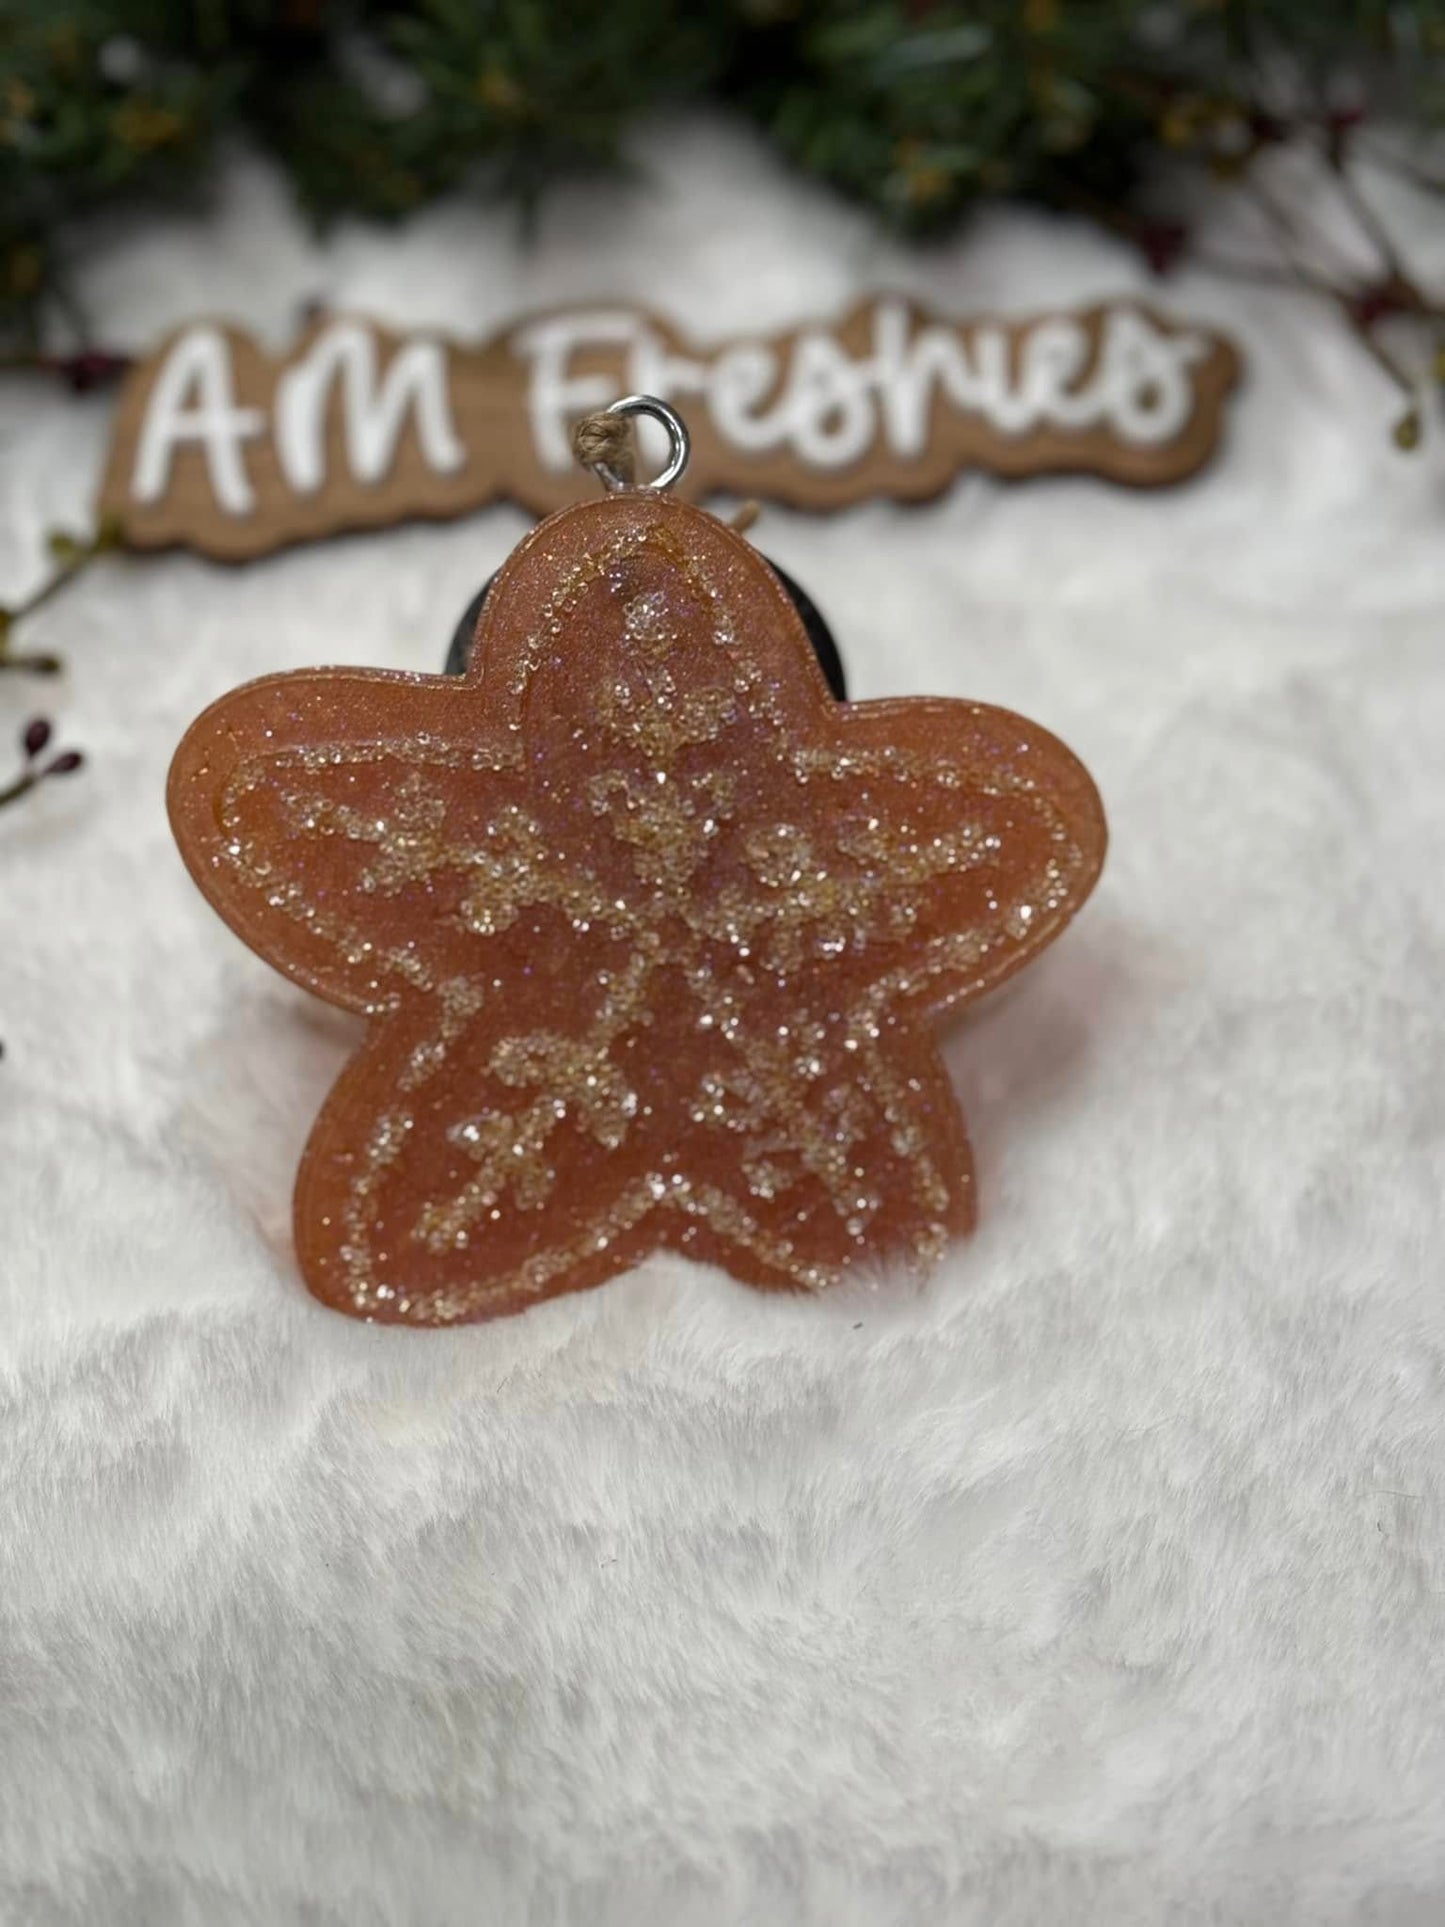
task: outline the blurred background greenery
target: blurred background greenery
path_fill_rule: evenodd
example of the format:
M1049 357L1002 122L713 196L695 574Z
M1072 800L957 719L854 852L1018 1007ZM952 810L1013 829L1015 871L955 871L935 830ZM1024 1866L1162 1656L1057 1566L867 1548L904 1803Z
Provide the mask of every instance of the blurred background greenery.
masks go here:
M1331 298L1406 397L1396 436L1407 444L1418 431L1419 372L1440 357L1436 305L1400 257L1355 177L1362 151L1434 193L1430 139L1445 123L1445 0L696 0L90 0L0 0L0 332L12 360L51 360L81 386L120 365L91 339L103 321L77 311L71 274L94 215L119 204L195 201L226 144L240 137L272 155L319 222L350 212L396 219L449 190L509 199L528 215L558 177L622 165L628 133L643 115L680 103L717 102L759 127L791 164L873 208L884 223L916 234L944 231L981 197L1012 196L1082 213L1130 237L1159 273L1189 251L1200 182L1239 186L1256 197L1273 245L1265 258L1216 264ZM1269 156L1306 146L1365 241L1367 266L1340 277L1315 262L1267 191ZM1429 355L1404 359L1389 334L1401 316L1424 324Z

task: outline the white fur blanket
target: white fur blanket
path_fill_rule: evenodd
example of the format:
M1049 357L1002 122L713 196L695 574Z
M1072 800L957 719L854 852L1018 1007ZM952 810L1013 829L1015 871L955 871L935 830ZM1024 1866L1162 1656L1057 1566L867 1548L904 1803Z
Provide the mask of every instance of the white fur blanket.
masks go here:
M47 705L93 762L0 821L0 1919L21 1925L408 1927L1033 1927L1033 1923L1433 1923L1445 1917L1445 1024L1445 481L1436 452L1395 453L1390 392L1325 309L1188 275L1164 299L1236 333L1250 360L1221 461L1190 488L1147 497L1076 479L1007 488L974 478L922 511L875 504L826 520L769 510L756 537L834 617L858 693L966 693L1031 713L1085 756L1110 808L1113 854L1097 898L1061 943L948 1045L978 1155L983 1226L929 1285L789 1302L673 1261L503 1323L443 1335L363 1328L317 1306L299 1287L285 1247L290 1178L351 1030L243 951L189 885L165 829L162 778L181 728L214 695L257 672L326 660L436 668L461 607L526 526L516 511L317 547L234 572L186 556L104 564L28 632L69 659L59 686L0 679L0 731ZM316 245L263 172L238 168L219 217L99 237L85 292L107 335L138 347L198 310L234 316L281 343L305 298L477 335L554 298L645 298L700 336L827 315L877 285L912 290L949 313L1084 301L1142 286L1128 256L1082 230L1012 215L934 253L906 252L780 173L744 139L707 124L656 135L641 186L571 191L529 251L505 219L451 206L390 237L350 228ZM86 521L111 404L8 378L0 430L0 588L37 578L45 526ZM1423 228L1418 252L1445 268L1445 235Z

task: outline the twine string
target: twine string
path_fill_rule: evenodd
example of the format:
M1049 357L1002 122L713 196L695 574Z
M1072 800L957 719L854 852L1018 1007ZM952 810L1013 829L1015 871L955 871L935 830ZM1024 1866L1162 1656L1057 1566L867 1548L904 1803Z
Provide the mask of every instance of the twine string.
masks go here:
M572 447L577 462L594 472L599 466L607 466L627 485L634 483L636 471L636 438L631 418L603 410L583 417L573 426Z

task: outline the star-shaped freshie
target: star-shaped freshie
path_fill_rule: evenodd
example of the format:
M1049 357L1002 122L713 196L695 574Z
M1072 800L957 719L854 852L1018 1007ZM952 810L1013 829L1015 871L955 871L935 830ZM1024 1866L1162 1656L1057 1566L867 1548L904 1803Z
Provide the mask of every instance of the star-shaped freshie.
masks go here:
M519 546L489 594L466 678L329 669L263 678L220 700L192 726L175 756L168 795L174 831L190 871L225 921L268 962L317 995L370 1018L366 1039L321 1110L301 1165L295 1199L296 1247L309 1288L331 1306L367 1318L431 1325L486 1318L607 1279L661 1246L714 1262L756 1286L821 1288L858 1263L930 1261L975 1219L969 1142L931 1033L934 1018L998 984L1061 931L1097 879L1107 834L1095 786L1074 756L1045 731L1003 710L950 699L835 703L779 580L743 538L703 511L658 493L627 491L554 515Z

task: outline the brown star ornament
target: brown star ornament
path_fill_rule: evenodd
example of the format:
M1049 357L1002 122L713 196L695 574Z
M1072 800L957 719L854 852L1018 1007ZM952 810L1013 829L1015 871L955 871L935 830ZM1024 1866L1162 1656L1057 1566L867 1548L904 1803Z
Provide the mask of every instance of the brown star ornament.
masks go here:
M431 1326L487 1318L602 1281L666 1246L762 1287L822 1288L857 1265L928 1265L976 1215L969 1142L933 1037L934 1021L1007 978L1061 931L1100 873L1107 831L1094 783L1073 755L1044 730L1005 711L955 699L835 703L779 580L743 538L705 512L660 493L629 489L552 516L518 547L491 590L465 678L329 669L263 678L221 699L190 728L173 761L168 799L176 840L196 882L234 931L273 966L316 995L369 1018L367 1037L322 1108L298 1173L294 1236L306 1283L327 1304L363 1318Z

